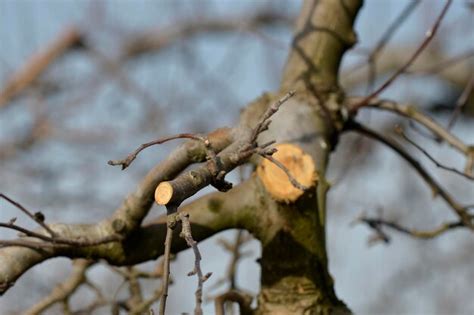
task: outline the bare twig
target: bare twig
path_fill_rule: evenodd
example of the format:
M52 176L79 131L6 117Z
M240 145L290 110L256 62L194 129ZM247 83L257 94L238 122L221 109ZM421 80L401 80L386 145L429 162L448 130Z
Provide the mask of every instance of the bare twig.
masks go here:
M46 310L54 305L54 304L62 302L70 298L73 293L83 284L87 281L86 272L90 266L91 266L95 263L88 260L82 259L78 259L73 262L73 269L70 275L64 281L59 284L45 297L30 308L23 314L28 315L37 315L42 314Z
M423 148L418 144L412 140L406 135L401 127L397 125L394 130L400 135L408 142L420 151L430 160L438 167L451 172L455 173L464 177L471 180L474 180L474 176L467 174L452 167L446 166L442 164L439 162L434 158Z
M396 102L388 100L380 100L374 99L367 104L368 107L378 109L387 110L406 117L413 120L427 128L430 131L438 138L444 141L464 155L468 155L471 149L457 137L438 123L428 116L419 111L415 106L404 104L400 104ZM350 98L348 106L352 109L353 104L360 103L359 98Z
M396 19L389 26L385 32L380 39L378 43L368 57L367 62L369 66L368 73L368 77L367 94L370 93L374 86L377 73L376 66L376 58L380 55L387 44L395 32L402 26L404 22L417 6L421 2L418 0L415 1L409 2Z
M407 161L418 173L430 187L434 195L440 195L442 198L451 208L457 215L466 227L474 230L474 223L467 212L467 208L459 203L427 172L423 166L395 141L382 135L352 120L349 130L353 130L361 133L369 137L379 141L391 148Z
M397 30L402 26L404 22L414 10L421 0L416 0L408 3L406 6L395 19L387 28L378 41L376 45L368 55L367 61L372 65L376 60ZM350 75L353 71L354 72L368 64L364 61L355 65L348 70L347 69L346 75ZM367 53L364 50L363 54Z
M470 78L468 82L463 91L456 102L454 111L453 112L446 129L449 130L453 127L459 115L463 108L466 104L470 95L474 88L474 73L472 73Z
M425 49L428 45L438 30L439 26L453 0L447 0L441 12L433 25L426 33L424 41L420 45L406 63L401 67L390 77L377 89L358 103L351 107L351 113L356 113L358 109L365 106L375 97L376 97L389 86L399 77L399 75L406 71L413 63L417 58Z
M259 153L259 155L275 164L278 167L286 174L289 180L294 187L303 191L306 191L310 188L304 185L303 185L296 180L292 175L286 166L279 161L274 158L270 155L269 154Z
M377 233L377 239L383 240L386 244L390 241L390 237L383 231L382 227L387 227L407 235L411 236L415 238L424 239L431 239L436 237L448 231L463 227L465 225L460 221L454 222L444 223L437 227L433 229L429 230L423 230L411 229L403 226L397 223L385 220L378 218L373 218L362 216L357 219L357 221L367 224L371 228Z
M37 212L33 213L31 212L19 203L10 198L4 194L0 192L0 198L2 198L6 200L24 213L47 231L50 236L54 238L56 234L53 230L52 231L44 221L44 216L41 212Z
M0 108L5 106L33 83L45 70L52 63L70 49L81 44L82 36L77 28L71 27L64 31L51 43L43 50L33 56L16 72L12 76L4 85L4 86L0 92Z
M195 259L194 267L192 271L188 273L188 276L196 275L198 280L197 290L195 291L196 303L194 313L196 315L202 315L202 295L203 283L213 274L211 273L203 274L200 264L202 258L197 245L197 242L193 239L191 231L191 226L189 220L189 214L182 212L178 214L177 219L181 222L182 226L182 230L179 236L185 239L188 246L192 248L194 253Z
M166 302L168 295L168 291L170 275L170 264L171 246L173 235L173 231L176 225L176 213L175 213L177 209L174 207L169 207L167 213L167 229L165 241L164 246L165 244L164 257L164 262L163 279L161 292L162 292L160 303L159 314L161 315L165 315L166 306Z
M277 112L282 104L284 103L295 94L295 91L290 91L281 98L270 106L268 108L265 112L261 118L260 122L256 125L252 133L252 135L250 141L250 142L255 143L259 134L267 129L270 123L269 118Z
M151 146L164 143L171 140L180 139L189 139L201 141L208 145L209 141L205 138L201 136L193 134L187 133L182 133L175 135L161 138L141 145L134 151L128 155L125 159L119 160L108 160L108 164L113 166L117 165L121 165L123 170L127 168L135 159L140 152L145 149Z
M473 57L474 57L474 49L472 49L443 61L439 62L436 64L423 69L409 70L406 71L406 74L435 74L441 72L449 67L457 65L457 64Z

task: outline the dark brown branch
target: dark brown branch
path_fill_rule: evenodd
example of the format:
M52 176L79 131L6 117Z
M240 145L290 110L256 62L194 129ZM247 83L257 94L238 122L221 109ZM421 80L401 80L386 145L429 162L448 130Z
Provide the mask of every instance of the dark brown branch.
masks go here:
M423 166L395 141L376 132L352 120L348 130L352 130L360 133L378 141L386 145L392 149L408 162L418 173L430 187L434 195L440 195L445 202L447 203L460 219L466 227L474 230L474 223L467 212L467 208L459 203L428 173Z
M427 32L424 40L405 64L401 67L390 77L377 89L368 96L353 106L352 105L351 112L356 113L358 109L367 105L372 99L376 97L389 86L404 72L409 68L418 57L425 49L428 45L438 30L439 26L453 0L447 0L445 5L431 28Z
M425 230L411 229L403 226L397 223L385 220L378 218L373 218L362 216L356 220L366 224L371 228L377 233L377 239L380 239L387 243L390 241L390 237L383 231L382 227L387 227L394 230L412 237L422 239L431 239L436 237L448 231L451 231L458 228L464 227L464 224L460 221L454 222L444 223L437 227L433 229L429 230Z
M0 192L0 198L4 199L13 205L24 213L39 225L47 231L49 235L53 237L55 236L55 232L49 228L47 224L44 221L44 215L40 212L33 213L31 212L19 203L10 198L4 194Z
M422 1L416 0L408 3L406 6L395 19L387 28L378 41L376 45L373 49L369 54L367 59L369 64L373 64L381 53L397 30L402 26L404 22L414 10L418 5ZM367 65L367 62L363 62L352 67L345 73L348 75L353 72Z
M474 176L467 174L456 169L455 168L444 165L439 162L433 157L423 148L418 144L412 140L405 134L403 130L400 126L396 126L395 129L396 132L403 137L403 139L410 143L412 145L420 151L430 160L438 167L443 169L454 173L464 177L471 180L474 180Z
M367 104L367 107L378 109L387 110L413 120L422 125L434 134L439 139L445 142L463 154L468 155L471 149L457 137L438 123L428 116L419 111L415 106L403 104L388 100L380 100L374 99ZM348 103L349 108L351 108L360 102L360 98L349 98Z

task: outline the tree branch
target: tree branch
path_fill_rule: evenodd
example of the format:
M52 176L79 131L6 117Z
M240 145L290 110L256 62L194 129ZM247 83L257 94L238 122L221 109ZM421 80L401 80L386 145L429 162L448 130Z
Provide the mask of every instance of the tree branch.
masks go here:
M376 97L389 86L405 71L409 68L418 57L425 49L428 45L436 33L448 9L452 2L452 0L447 0L445 5L436 20L432 27L426 32L425 38L420 45L413 54L402 67L401 67L391 76L377 89L358 103L354 104L351 108L351 112L357 112L357 110L366 105L375 97Z
M465 226L473 230L474 230L474 223L472 218L467 211L467 207L460 204L427 172L423 166L395 141L376 132L354 121L352 121L348 127L348 130L356 131L364 135L381 142L391 148L410 164L430 187L434 195L440 195L441 197L450 207L460 219Z

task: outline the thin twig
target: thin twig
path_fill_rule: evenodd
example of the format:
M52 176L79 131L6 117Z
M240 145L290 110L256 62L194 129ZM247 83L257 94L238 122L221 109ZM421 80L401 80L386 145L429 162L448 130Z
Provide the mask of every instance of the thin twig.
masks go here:
M202 258L197 245L197 242L193 239L191 231L191 227L189 219L189 214L183 212L178 214L178 218L181 222L182 226L182 230L179 236L185 239L188 246L192 248L194 253L195 259L194 269L188 273L188 276L196 275L198 280L197 290L195 291L196 303L194 313L196 315L202 315L202 297L203 283L213 274L211 273L203 274L200 264Z
M459 55L450 58L446 60L442 61L437 64L430 66L426 68L422 69L407 70L405 74L435 74L440 72L450 67L457 65L457 64L473 57L474 57L474 49L471 49Z
M268 127L269 123L268 119L278 111L281 105L287 101L290 98L295 95L295 91L291 90L293 91L290 91L277 101L267 108L267 109L261 118L260 122L256 125L252 133L252 135L250 141L252 142L256 142L258 136L261 132L265 131Z
M468 155L470 151L470 147L461 141L461 140L430 117L421 112L414 106L405 104L401 104L390 100L384 100L374 99L367 104L368 107L383 110L387 110L406 117L413 120L427 128L430 131L439 139L445 142L463 154ZM359 103L358 98L350 98L348 107L352 108L353 104Z
M367 94L371 92L375 83L376 75L376 59L381 53L393 35L401 26L408 17L414 10L421 1L417 0L415 1L409 2L396 19L391 23L382 36L376 46L368 57L369 70L367 90Z
M406 135L401 127L397 125L394 130L400 135L408 142L420 151L430 160L438 167L451 172L455 173L464 177L471 180L474 180L474 176L472 176L456 169L455 168L444 165L439 162L434 158L423 148L418 144L412 140Z
M33 213L31 212L19 203L10 198L4 194L0 192L0 198L2 198L6 200L24 213L42 227L47 231L50 236L54 238L57 234L52 230L48 226L44 221L44 215L40 212Z
M453 0L447 0L445 5L442 10L440 14L433 25L426 33L424 41L420 45L414 53L402 67L401 67L390 77L377 89L358 103L354 105L351 109L351 113L356 113L358 109L367 105L373 98L377 96L395 81L398 77L408 69L418 57L425 49L428 45L438 30L439 26Z
M89 267L91 267L95 262L82 259L78 259L73 262L73 269L70 275L63 281L59 284L46 296L34 305L24 312L25 315L37 315L41 314L51 307L55 304L63 301L70 298L79 288L83 284L87 283L86 273Z
M423 239L431 239L436 237L447 231L462 227L465 225L460 221L454 222L446 222L435 228L430 230L423 230L411 229L403 226L397 223L385 220L378 218L371 218L362 216L356 220L366 224L377 232L378 236L378 239L383 239L387 244L390 240L389 236L380 228L387 227L402 233L416 238Z
M468 82L460 96L456 102L454 111L453 112L446 129L449 131L454 125L459 115L463 108L467 103L469 97L474 88L474 73L472 73L470 78Z
M177 139L189 139L201 141L205 142L207 145L208 140L201 136L195 134L187 133L183 133L175 135L161 138L141 145L134 151L128 155L125 159L119 160L108 160L108 164L113 166L117 165L121 165L123 170L127 168L136 158L141 151L151 146L165 143L165 142Z
M423 166L402 147L395 141L364 126L357 122L351 121L349 129L359 132L371 138L379 141L386 145L395 151L411 165L431 188L434 195L440 195L462 221L465 226L473 230L474 230L474 223L467 212L467 208L459 203L427 172Z
M400 13L395 19L388 27L382 35L375 46L370 53L368 52L368 56L367 60L371 63L375 62L378 55L380 55L383 50L392 37L395 33L414 10L421 1L417 0L408 3L407 5ZM347 70L347 75L349 75L363 67L368 63L364 61L355 65ZM364 51L360 53L367 54Z
M165 241L164 262L163 277L162 290L161 288L162 293L160 301L159 315L165 315L166 306L166 302L168 295L168 291L170 275L170 264L171 246L173 235L173 231L176 225L176 213L175 215L176 210L173 206L168 209L167 222L167 229Z
M286 166L279 161L274 158L270 155L262 153L259 153L259 155L273 163L284 172L287 176L289 180L294 187L303 191L306 191L310 188L304 185L303 185L296 180L292 175Z

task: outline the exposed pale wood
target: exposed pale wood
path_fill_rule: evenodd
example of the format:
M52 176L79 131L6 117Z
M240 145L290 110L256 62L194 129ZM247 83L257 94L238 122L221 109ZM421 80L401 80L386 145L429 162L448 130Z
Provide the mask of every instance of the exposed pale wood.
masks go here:
M168 182L161 182L157 187L155 191L155 201L160 205L164 205L168 204L171 199L173 195L173 189L172 185Z
M272 157L283 164L297 181L303 185L309 187L313 186L317 179L317 175L314 162L310 155L306 154L300 147L293 144L285 143L287 144L280 144L275 147L279 150ZM272 197L278 201L287 202L292 202L298 199L303 193L303 191L293 186L288 177L283 170L269 160L264 159L257 169L257 174Z

